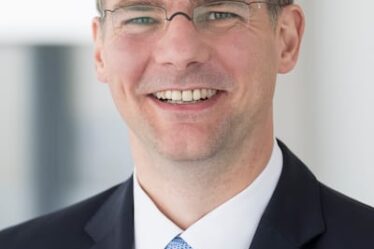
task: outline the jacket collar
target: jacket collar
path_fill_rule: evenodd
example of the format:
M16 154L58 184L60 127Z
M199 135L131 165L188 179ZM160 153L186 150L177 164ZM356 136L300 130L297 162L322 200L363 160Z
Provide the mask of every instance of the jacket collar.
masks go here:
M324 232L325 226L322 214L319 183L315 177L299 159L280 141L278 142L283 154L283 170L277 186L261 220L250 248L253 249L271 248L275 249L288 248L298 248L305 244L320 234Z
M134 240L134 226L133 189L133 177L131 176L128 180L119 186L109 198L100 208L86 225L85 230L91 237L96 242L92 248L93 249L129 249L133 248Z
M282 142L278 141L283 154L283 170L277 186L273 195L262 217L251 246L250 249L283 249L298 248L305 244L320 234L324 232L325 227L322 215L319 183L314 176L306 167ZM129 249L134 247L134 218L133 195L133 176L128 180L119 186L88 223L85 228L86 231L96 243L91 249Z

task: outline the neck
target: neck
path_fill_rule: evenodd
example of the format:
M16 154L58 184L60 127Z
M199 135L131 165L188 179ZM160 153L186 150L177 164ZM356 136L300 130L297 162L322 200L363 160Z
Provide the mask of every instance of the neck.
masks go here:
M183 229L187 228L205 215L243 190L251 184L266 166L272 152L274 139L272 132L267 132L256 137L253 132L251 139L247 139L238 149L232 151L229 155L225 154L208 160L188 162L181 162L171 161L143 149L144 147L133 137L132 141L133 155L137 171L137 177L140 184L143 189L163 213L178 226ZM266 128L272 130L272 125Z

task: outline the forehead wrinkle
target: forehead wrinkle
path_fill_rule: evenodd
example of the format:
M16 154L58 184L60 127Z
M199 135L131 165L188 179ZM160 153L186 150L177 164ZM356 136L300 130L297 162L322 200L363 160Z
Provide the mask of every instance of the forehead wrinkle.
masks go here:
M137 4L142 5L148 5L165 6L164 1L160 0L124 0L120 1L115 4L114 3L113 9L120 7L126 6L129 5Z
M200 5L205 3L209 3L214 2L221 1L223 0L122 0L118 2L113 6L114 9L120 7L128 5L136 4L153 5L166 7L166 6L168 2L173 3L171 2L181 1L185 2L187 1L196 6L196 5ZM235 1L233 0L224 0L227 1Z
M222 1L226 1L231 2L229 1L238 2L247 2L244 0L189 0L190 2L200 5L200 4L209 3Z

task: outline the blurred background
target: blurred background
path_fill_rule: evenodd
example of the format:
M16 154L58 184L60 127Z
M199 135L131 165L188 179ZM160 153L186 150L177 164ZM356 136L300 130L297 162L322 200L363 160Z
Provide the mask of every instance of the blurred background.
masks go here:
M96 15L94 0L68 0L60 1L32 0L2 1L2 13L0 17L0 168L0 229L52 211L86 198L126 179L132 173L132 163L127 140L127 129L116 111L107 87L96 80L94 71L90 25L92 17ZM275 102L276 133L313 171L322 182L369 205L374 205L374 82L373 78L374 54L374 2L369 0L344 1L338 0L299 0L305 11L307 19L307 27L299 64L293 72L279 77Z

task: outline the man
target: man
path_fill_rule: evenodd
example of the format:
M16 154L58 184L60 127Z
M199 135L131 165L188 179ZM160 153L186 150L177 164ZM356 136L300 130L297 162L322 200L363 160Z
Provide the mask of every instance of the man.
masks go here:
M308 169L281 142L274 139L272 102L277 74L291 71L297 60L304 27L304 18L301 8L289 0L248 1L138 0L106 0L96 2L101 16L94 19L92 27L95 44L95 59L98 78L109 85L116 106L129 128L135 171L134 176L122 184L88 200L63 210L3 231L0 235L0 248L95 249L142 249L185 248L204 249L319 248L323 249L374 248L374 210L338 193L319 183Z

